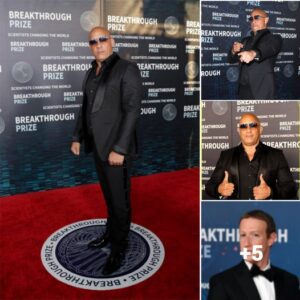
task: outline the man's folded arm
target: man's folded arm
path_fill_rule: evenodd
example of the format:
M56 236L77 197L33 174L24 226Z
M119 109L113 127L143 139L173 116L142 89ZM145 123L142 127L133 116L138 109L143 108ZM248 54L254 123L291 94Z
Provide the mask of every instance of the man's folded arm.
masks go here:
M258 43L258 45L252 49L250 50L253 50L257 52L257 59L258 61L262 61L268 58L275 56L280 52L282 45L282 39L280 35L270 35L270 36L266 41L262 43Z

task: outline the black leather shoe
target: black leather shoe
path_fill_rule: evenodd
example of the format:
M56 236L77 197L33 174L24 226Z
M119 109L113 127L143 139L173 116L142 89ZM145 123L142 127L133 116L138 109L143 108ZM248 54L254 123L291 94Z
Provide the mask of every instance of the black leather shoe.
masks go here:
M88 247L91 248L101 248L107 245L109 241L109 238L107 237L102 237L104 236L100 237L90 242L89 241Z
M116 271L120 268L125 255L125 253L123 252L119 252L115 253L112 253L108 258L102 270L102 274L105 275L110 275L110 274L115 272Z

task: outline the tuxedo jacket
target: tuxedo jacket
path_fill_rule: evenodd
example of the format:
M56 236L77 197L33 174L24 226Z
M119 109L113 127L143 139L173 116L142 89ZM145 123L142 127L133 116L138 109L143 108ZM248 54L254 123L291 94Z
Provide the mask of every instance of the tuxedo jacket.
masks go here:
M256 181L256 186L260 185L260 174L262 174L265 181L271 189L271 199L296 199L297 189L287 162L281 150L270 147L260 142L261 155L259 168ZM207 194L216 199L220 199L220 196L217 190L219 185L223 180L225 176L225 169L229 174L229 182L233 183L235 187L233 194L226 199L240 199L239 186L239 167L238 163L240 151L244 151L241 145L221 152L221 154L211 177L204 187Z
M136 124L140 111L140 106L142 95L142 86L140 73L136 64L120 58L115 52L108 59L102 70L101 79L98 87L96 93L92 108L91 117L92 133L93 141L88 133L86 114L87 107L86 84L89 75L93 68L89 69L86 74L83 83L83 101L73 134L73 141L82 142L85 144L85 153L92 152L94 143L98 155L102 161L106 161L110 152L113 151L127 156L135 154L137 149L136 140Z
M249 270L243 260L241 263L223 272L213 276L210 280L210 287L208 296L208 300L261 300L260 296ZM294 275L282 269L272 266L274 270L274 280L276 300L300 300L299 282L298 278Z
M256 51L258 55L256 59L249 63L241 63L239 78L239 84L249 84L252 94L255 99L275 99L276 91L275 84L274 67L276 58L282 46L282 39L280 35L272 34L268 29L264 29L257 32L254 37L253 32L251 37L245 37L241 42L244 46L240 51L247 51L252 50ZM237 54L233 55L230 49L228 57L229 62L232 63L240 62Z

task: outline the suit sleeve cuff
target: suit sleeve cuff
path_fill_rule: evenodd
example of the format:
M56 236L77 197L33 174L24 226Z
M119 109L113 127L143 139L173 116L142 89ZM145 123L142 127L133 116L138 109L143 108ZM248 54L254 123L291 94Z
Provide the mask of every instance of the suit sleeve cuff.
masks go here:
M81 143L81 139L79 137L75 136L72 137L72 142L76 142Z
M117 145L114 145L113 150L115 152L122 155L126 155L127 153L127 151L123 148Z
M261 53L259 49L253 49L254 52L255 50L256 55L254 59L256 61L260 61L261 57Z

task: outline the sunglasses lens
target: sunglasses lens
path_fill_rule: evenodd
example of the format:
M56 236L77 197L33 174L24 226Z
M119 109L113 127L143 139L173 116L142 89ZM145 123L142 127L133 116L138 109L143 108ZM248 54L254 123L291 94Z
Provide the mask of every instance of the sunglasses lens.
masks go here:
M91 46L97 44L97 40L90 40L89 42L89 46L90 44Z
M100 37L99 40L99 42L104 42L108 40L108 37Z
M101 42L105 42L110 38L106 36L101 36L97 39L94 39L89 41L89 45L93 46L94 45L98 44L98 42L103 43Z
M262 18L263 18L265 17L258 15L256 15L252 17L251 15L248 19L250 23L251 22L254 20L258 20Z
M248 19L250 23L251 22L254 20L258 20L263 18L265 17L258 15L256 15L252 17L251 15Z
M257 128L258 124L256 123L250 123L249 126L251 128Z
M240 130L241 129L245 129L249 127L250 128L257 128L258 126L258 124L256 123L243 123L239 125Z

